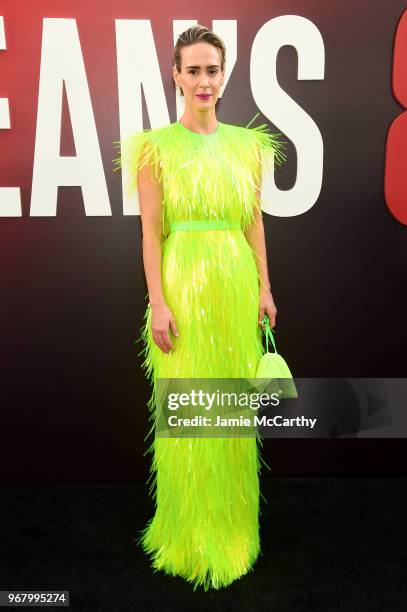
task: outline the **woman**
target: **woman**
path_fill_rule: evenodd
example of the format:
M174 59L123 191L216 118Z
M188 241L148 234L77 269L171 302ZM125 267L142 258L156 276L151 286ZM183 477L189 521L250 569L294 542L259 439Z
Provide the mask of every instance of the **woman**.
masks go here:
M144 367L153 389L149 404L151 420L156 417L156 384L158 378L254 378L259 359L263 353L261 324L265 313L269 316L271 328L275 326L276 310L270 287L260 202L261 174L266 164L281 163L285 158L275 134L267 133L267 126L249 128L218 122L215 107L225 75L225 47L220 38L205 27L197 25L180 34L174 49L173 79L185 99L185 110L180 120L167 126L135 133L121 143L121 156L115 160L118 167L126 167L130 180L128 191L138 188L143 236L143 257L149 300L139 340L143 342ZM148 450L153 453L151 470L156 508L155 514L143 531L139 540L143 548L151 557L153 567L174 576L178 575L204 589L224 587L250 571L260 551L258 519L260 454L258 437L240 438L166 438L156 436Z

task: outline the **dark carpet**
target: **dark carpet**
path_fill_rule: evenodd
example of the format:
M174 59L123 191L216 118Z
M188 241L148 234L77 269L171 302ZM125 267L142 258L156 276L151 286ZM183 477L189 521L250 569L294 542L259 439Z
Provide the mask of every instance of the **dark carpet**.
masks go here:
M405 477L358 478L275 477L262 479L262 491L269 503L261 503L261 528L262 550L253 571L226 588L205 592L201 589L194 590L188 582L151 570L147 557L134 540L152 514L153 506L145 483L28 487L2 487L1 492L0 549L0 590L70 590L70 610L79 611L187 610L205 606L221 611L266 609L274 612L285 611L395 611L407 609L407 561L406 544L407 490Z

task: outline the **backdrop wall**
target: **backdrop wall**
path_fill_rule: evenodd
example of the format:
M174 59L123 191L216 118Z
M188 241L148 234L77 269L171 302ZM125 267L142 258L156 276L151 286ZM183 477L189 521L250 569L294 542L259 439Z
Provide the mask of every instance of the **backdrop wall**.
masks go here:
M182 113L182 101L176 98L172 74L171 54L176 35L194 23L203 23L221 35L227 46L227 78L216 112L221 122L245 125L259 112L254 125L266 122L285 137L288 161L267 184L268 208L264 212L271 285L277 308L277 342L297 377L405 377L406 369L404 353L406 298L404 290L407 249L405 162L407 135L403 118L405 100L406 26L403 1L295 1L206 3L204 11L185 3L102 1L16 3L5 1L0 22L0 211L2 312L2 371L1 482L117 481L144 478L148 464L143 439L149 429L146 405L149 394L135 343L146 306L138 201L125 198L119 173L113 173L114 143L130 129L137 130L176 121ZM404 440L265 440L264 453L275 474L401 472L406 468Z

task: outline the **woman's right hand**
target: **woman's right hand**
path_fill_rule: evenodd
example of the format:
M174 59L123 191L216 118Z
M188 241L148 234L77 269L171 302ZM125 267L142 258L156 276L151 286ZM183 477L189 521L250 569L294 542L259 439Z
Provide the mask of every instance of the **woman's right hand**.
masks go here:
M167 353L173 350L173 346L169 336L170 327L174 336L178 337L179 335L173 315L171 311L167 305L164 303L155 306L151 306L152 314L152 333L153 339L156 344L163 352Z

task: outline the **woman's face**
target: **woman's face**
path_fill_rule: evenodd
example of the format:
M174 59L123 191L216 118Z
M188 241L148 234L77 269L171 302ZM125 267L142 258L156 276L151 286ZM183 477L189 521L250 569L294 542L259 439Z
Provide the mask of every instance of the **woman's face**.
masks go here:
M224 80L224 72L221 71L221 65L220 50L215 46L205 42L201 42L181 48L181 72L179 73L174 65L173 72L175 81L178 86L182 87L185 99L185 106L204 111L214 107L219 96L220 90ZM199 98L199 94L210 94L207 99Z

